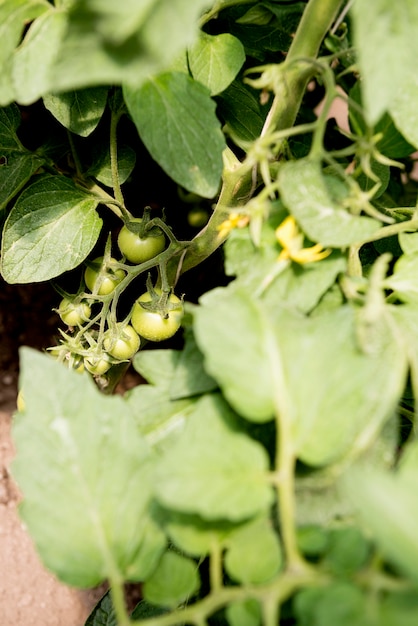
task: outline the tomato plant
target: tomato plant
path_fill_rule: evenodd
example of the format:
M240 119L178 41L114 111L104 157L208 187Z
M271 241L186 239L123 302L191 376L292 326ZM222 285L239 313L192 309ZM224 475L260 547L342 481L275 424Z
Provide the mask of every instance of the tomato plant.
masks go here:
M70 585L89 588L107 578L111 587L87 621L150 626L218 624L230 626L385 625L413 623L418 610L418 558L413 520L418 517L416 415L418 387L418 259L416 79L417 3L357 0L197 0L187 3L182 0L119 3L55 2L2 0L0 7L2 36L0 92L0 213L2 228L1 275L10 284L50 281L68 301L57 308L67 328L59 333L56 360L23 347L20 383L25 395L25 411L17 411L13 432L17 453L12 472L26 501L20 512L46 565ZM130 616L124 603L124 583L138 582L142 599ZM113 392L131 366L143 381L122 396ZM160 343L181 328L174 347ZM76 377L73 370L82 364L88 372Z
M174 294L170 294L167 303L166 310L161 311L144 308L143 303L147 304L152 301L152 297L149 292L145 292L135 301L132 312L131 322L133 327L139 335L148 340L157 342L168 339L174 335L180 327L184 312L183 304L179 298Z
M156 256L165 249L165 238L163 233L157 229L153 229L142 237L137 233L130 229L133 227L129 225L124 225L121 229L118 236L118 247L127 260L133 263L139 264L149 260ZM140 223L143 219L137 218L130 223L136 224Z

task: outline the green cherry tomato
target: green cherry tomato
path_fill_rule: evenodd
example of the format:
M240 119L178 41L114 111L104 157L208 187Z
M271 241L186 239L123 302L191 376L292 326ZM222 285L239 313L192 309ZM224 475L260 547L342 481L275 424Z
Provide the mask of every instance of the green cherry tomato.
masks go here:
M58 309L58 313L62 321L69 326L80 326L87 322L91 315L91 307L85 302L74 303L73 301L68 298L63 298Z
M97 375L102 375L107 372L111 368L111 364L106 355L98 356L94 356L85 357L84 362L85 369L92 374Z
M100 271L103 264L103 257L97 257L92 263L96 266L94 269L91 267L87 267L84 274L84 277L86 285L93 293L96 290L97 295L107 295L113 292L117 285L122 281L125 276L125 272L121 269L112 270L109 267L104 275L103 275L99 286L98 284ZM117 262L115 259L111 258L109 262Z
M126 258L130 262L137 264L145 262L153 258L165 249L165 237L162 231L157 228L153 228L144 239L137 234L130 230L127 226L123 226L118 235L118 245L121 252ZM132 222L141 222L143 218L134 218Z
M140 339L134 328L130 325L117 324L115 333L110 330L106 332L104 340L104 348L110 355L119 360L130 360L138 350L140 345Z
M158 312L147 310L141 306L141 302L151 302L151 295L147 292L140 296L134 304L132 312L131 323L138 334L148 340L156 342L168 339L176 333L180 326L184 313L184 309L182 301L172 293L169 298L170 303L177 306L167 312L167 318L165 318Z

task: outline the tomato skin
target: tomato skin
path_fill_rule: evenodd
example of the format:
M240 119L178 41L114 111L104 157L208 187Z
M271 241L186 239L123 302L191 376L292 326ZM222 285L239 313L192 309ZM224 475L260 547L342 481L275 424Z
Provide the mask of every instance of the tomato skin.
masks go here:
M86 323L91 316L91 307L85 302L80 302L76 304L71 299L64 297L61 302L58 309L58 313L62 321L69 326L80 326Z
M166 319L158 312L148 311L141 306L141 302L151 302L151 296L147 291L137 299L133 307L131 320L131 324L139 335L148 340L156 342L168 339L174 335L180 327L184 312L183 302L172 293L169 297L169 302L178 306L167 312L168 316Z
M118 237L118 245L121 252L126 258L130 262L137 264L145 262L153 258L163 251L166 243L164 233L158 229L151 229L155 232L142 238L137 234L132 231L125 225L120 231ZM142 222L142 218L134 218L132 222Z
M104 355L99 357L98 356L86 357L84 360L84 364L86 370L95 375L102 375L110 369L111 365L110 361Z
M103 277L100 286L96 292L99 295L107 295L113 292L117 285L122 281L125 276L125 272L121 269L117 269L113 272L107 272ZM97 266L97 270L91 267L87 267L84 274L84 278L86 285L90 291L94 292L98 278L103 262L103 257L97 257L92 263ZM111 258L109 262L117 262L116 259Z
M109 331L106 332L104 340L104 348L110 355L119 360L128 360L133 357L140 347L140 339L134 328L130 325L117 324L115 335Z

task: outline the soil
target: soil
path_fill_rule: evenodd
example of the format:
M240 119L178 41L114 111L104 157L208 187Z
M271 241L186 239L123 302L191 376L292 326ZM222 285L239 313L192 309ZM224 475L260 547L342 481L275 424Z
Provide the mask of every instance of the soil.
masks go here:
M18 348L22 345L43 349L53 344L57 326L57 318L52 309L57 301L57 295L49 285L10 285L0 282L0 626L83 626L92 609L105 590L104 586L95 590L77 590L64 585L43 567L31 540L19 518L18 509L20 494L10 475L10 467L14 452L10 430L16 403L18 376Z

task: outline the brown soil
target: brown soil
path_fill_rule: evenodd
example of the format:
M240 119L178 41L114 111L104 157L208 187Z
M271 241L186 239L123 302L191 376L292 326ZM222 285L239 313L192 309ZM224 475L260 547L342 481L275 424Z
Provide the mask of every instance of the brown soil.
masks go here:
M96 602L103 593L103 589L87 591L82 591L70 588L58 581L41 563L32 542L18 516L19 491L10 476L10 466L14 451L10 435L11 420L16 403L18 368L18 347L24 344L43 349L53 342L53 334L56 330L56 317L51 311L57 300L56 294L46 285L24 286L10 286L0 282L0 626L82 626Z

